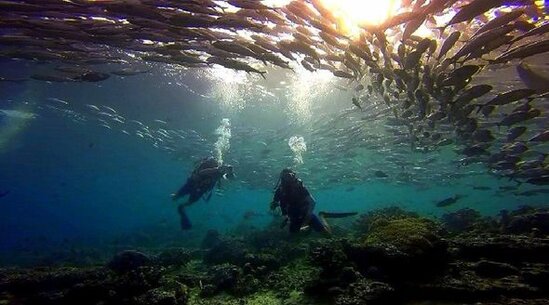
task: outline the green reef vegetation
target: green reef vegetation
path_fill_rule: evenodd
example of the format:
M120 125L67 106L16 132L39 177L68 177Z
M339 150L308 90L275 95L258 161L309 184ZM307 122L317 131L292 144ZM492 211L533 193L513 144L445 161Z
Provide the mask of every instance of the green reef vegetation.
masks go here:
M395 207L376 210L357 216L351 229L343 230L331 237L312 234L290 235L279 227L276 221L266 228L226 234L211 230L204 235L199 247L193 248L170 247L121 251L106 261L78 264L70 262L56 266L27 268L13 267L0 269L0 304L204 305L224 304L245 305L280 305L325 304L349 305L372 304L548 304L549 297L549 239L549 210L525 206L513 211L503 211L496 217L486 217L469 208L445 214L440 219L429 219Z

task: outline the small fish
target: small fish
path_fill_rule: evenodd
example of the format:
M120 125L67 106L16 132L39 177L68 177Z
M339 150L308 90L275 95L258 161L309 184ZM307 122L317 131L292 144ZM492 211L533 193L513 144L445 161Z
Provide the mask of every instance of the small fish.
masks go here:
M384 178L389 176L384 172L380 170L378 170L374 172L374 176L380 178Z
M449 35L444 42L440 50L439 54L437 58L439 60L444 56L445 56L448 51L454 46L460 37L461 36L461 32L457 31Z
M537 93L543 93L549 91L549 75L544 75L538 71L535 70L529 65L524 61L517 65L516 70L520 78L526 86L530 89L536 90Z
M539 177L531 178L526 181L527 183L537 185L549 185L549 176L541 176Z
M528 196L526 197L534 196L540 194L549 194L549 189L535 189L527 191L514 193L514 195L519 196Z
M484 13L493 8L498 7L503 4L501 0L475 0L461 7L451 20L443 27L441 33L448 26L470 20Z
M144 125L142 122L135 120L131 120L129 121L137 124L141 126L145 126Z
M113 113L117 113L116 110L110 107L105 105L101 105L102 107L112 112Z
M363 110L362 106L361 106L358 98L354 97L352 99L353 106L354 105L362 111L363 111Z
M4 191L0 191L0 198L7 196L10 192L11 191L8 190Z
M120 76L131 76L144 73L147 73L151 71L151 69L142 69L126 68L122 68L122 69L110 72L112 74Z
M523 89L517 89L509 91L499 94L495 97L482 106L488 106L505 105L531 96L537 92L532 89L521 88Z
M446 207L452 205L458 201L460 199L464 197L465 196L461 195L456 194L456 195L447 198L437 202L436 205L438 207Z
M447 78L442 81L442 86L446 86L459 85L470 78L481 69L481 67L477 65L465 65L453 71L449 74Z
M251 211L246 211L243 216L243 217L245 220L249 220L256 217L262 216L266 216L266 214L260 213L259 213L255 211L249 210Z
M541 132L537 134L531 138L530 137L529 141L534 142L545 142L549 141L549 130L548 130Z
M516 186L500 186L499 189L500 190L505 192L515 190L519 187Z
M510 114L505 117L496 125L500 126L511 126L517 123L520 123L536 117L540 115L541 111L538 109L533 109L529 111L524 111L514 112Z
M47 98L47 100L48 100L60 103L66 105L70 104L66 101L58 98Z
M110 77L110 74L106 73L92 71L90 72L84 73L78 76L72 78L72 79L77 81L94 82L104 81Z
M473 186L473 189L476 190L491 190L491 188L490 187L482 186Z
M474 146L467 147L462 150L461 153L469 157L473 156L484 155L489 155L489 152L482 146L484 145L472 145Z
M344 78L351 79L355 79L355 76L353 74L340 70L336 70L332 72L334 76Z
M514 141L514 140L522 135L526 132L527 128L528 127L520 126L516 126L518 127L514 127L509 130L507 136L507 141L510 142Z
M101 111L98 107L92 104L86 104L87 107L93 110L97 111Z
M520 10L515 10L497 17L493 19L480 28L478 31L473 34L473 38L474 37L482 33L495 28L505 25L518 18L525 13L523 12L525 11L518 9Z

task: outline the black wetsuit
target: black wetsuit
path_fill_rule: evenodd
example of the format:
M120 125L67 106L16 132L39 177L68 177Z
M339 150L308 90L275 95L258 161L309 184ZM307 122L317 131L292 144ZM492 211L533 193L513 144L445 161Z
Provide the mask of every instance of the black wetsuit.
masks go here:
M206 202L210 199L213 189L218 181L222 178L224 171L220 168L218 163L214 160L207 159L200 164L193 172L186 182L173 196L174 200L189 195L189 197L186 204L180 204L178 207L178 211L180 215L181 229L186 230L191 229L192 225L184 209L185 205L189 205L199 200L205 193L210 192L209 196L205 198Z
M175 193L174 197L177 198L183 197L189 195L188 203L193 203L197 201L207 192L212 190L217 182L223 175L220 170L214 175L204 176L200 175L200 171L211 168L219 167L217 161L209 159L206 159L196 168L183 186Z
M196 177L192 176L188 178L185 184L176 192L175 197L178 198L183 197L188 194L189 196L188 203L193 203L199 200L203 195L212 190L217 182L222 176L221 172L220 174L215 177Z
M316 231L321 232L326 231L325 227L317 216L313 212L315 205L315 203L308 190L304 187L302 182L299 178L292 182L285 184L283 183L276 189L273 200L275 202L280 202L280 207L283 215L288 216L290 222L289 231L292 233L299 232L302 226L309 225Z

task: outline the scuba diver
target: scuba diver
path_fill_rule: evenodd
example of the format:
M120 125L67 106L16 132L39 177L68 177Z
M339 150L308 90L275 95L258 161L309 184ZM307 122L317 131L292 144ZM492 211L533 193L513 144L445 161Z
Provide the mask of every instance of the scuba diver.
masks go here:
M209 201L211 197L216 184L220 183L221 178L234 177L233 168L231 165L221 165L214 157L209 157L201 160L185 183L176 193L172 194L172 200L175 201L182 197L189 195L187 202L183 203L178 206L178 211L180 216L181 230L189 230L192 226L190 221L185 212L184 208L191 205L202 197L205 201Z
M316 202L301 181L291 169L287 168L281 171L279 181L277 185L273 199L270 206L271 211L275 210L279 207L285 219L281 226L284 228L289 221L289 232L292 233L309 230L311 228L316 231L331 235L331 230L325 218L341 218L356 215L356 212L342 213L320 212L316 216L313 212Z

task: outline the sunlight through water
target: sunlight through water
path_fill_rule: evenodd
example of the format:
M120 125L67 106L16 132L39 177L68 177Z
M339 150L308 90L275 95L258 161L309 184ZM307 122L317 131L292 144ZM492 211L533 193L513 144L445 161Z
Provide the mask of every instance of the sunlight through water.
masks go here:
M308 71L301 67L297 67L295 75L290 81L287 95L288 103L288 110L291 120L302 123L309 120L312 116L311 105L314 100L326 95L330 90L328 85L333 80L331 72L325 71L317 71L313 73Z
M245 105L244 95L250 91L250 85L253 81L251 76L247 75L245 72L228 69L217 65L215 65L211 68L205 70L206 76L212 84L211 89L211 96L226 107L232 109L242 109Z
M321 0L326 9L327 9L339 20L339 25L343 31L354 37L359 36L359 25L379 25L397 12L400 7L400 0L378 0L374 1L354 0Z

